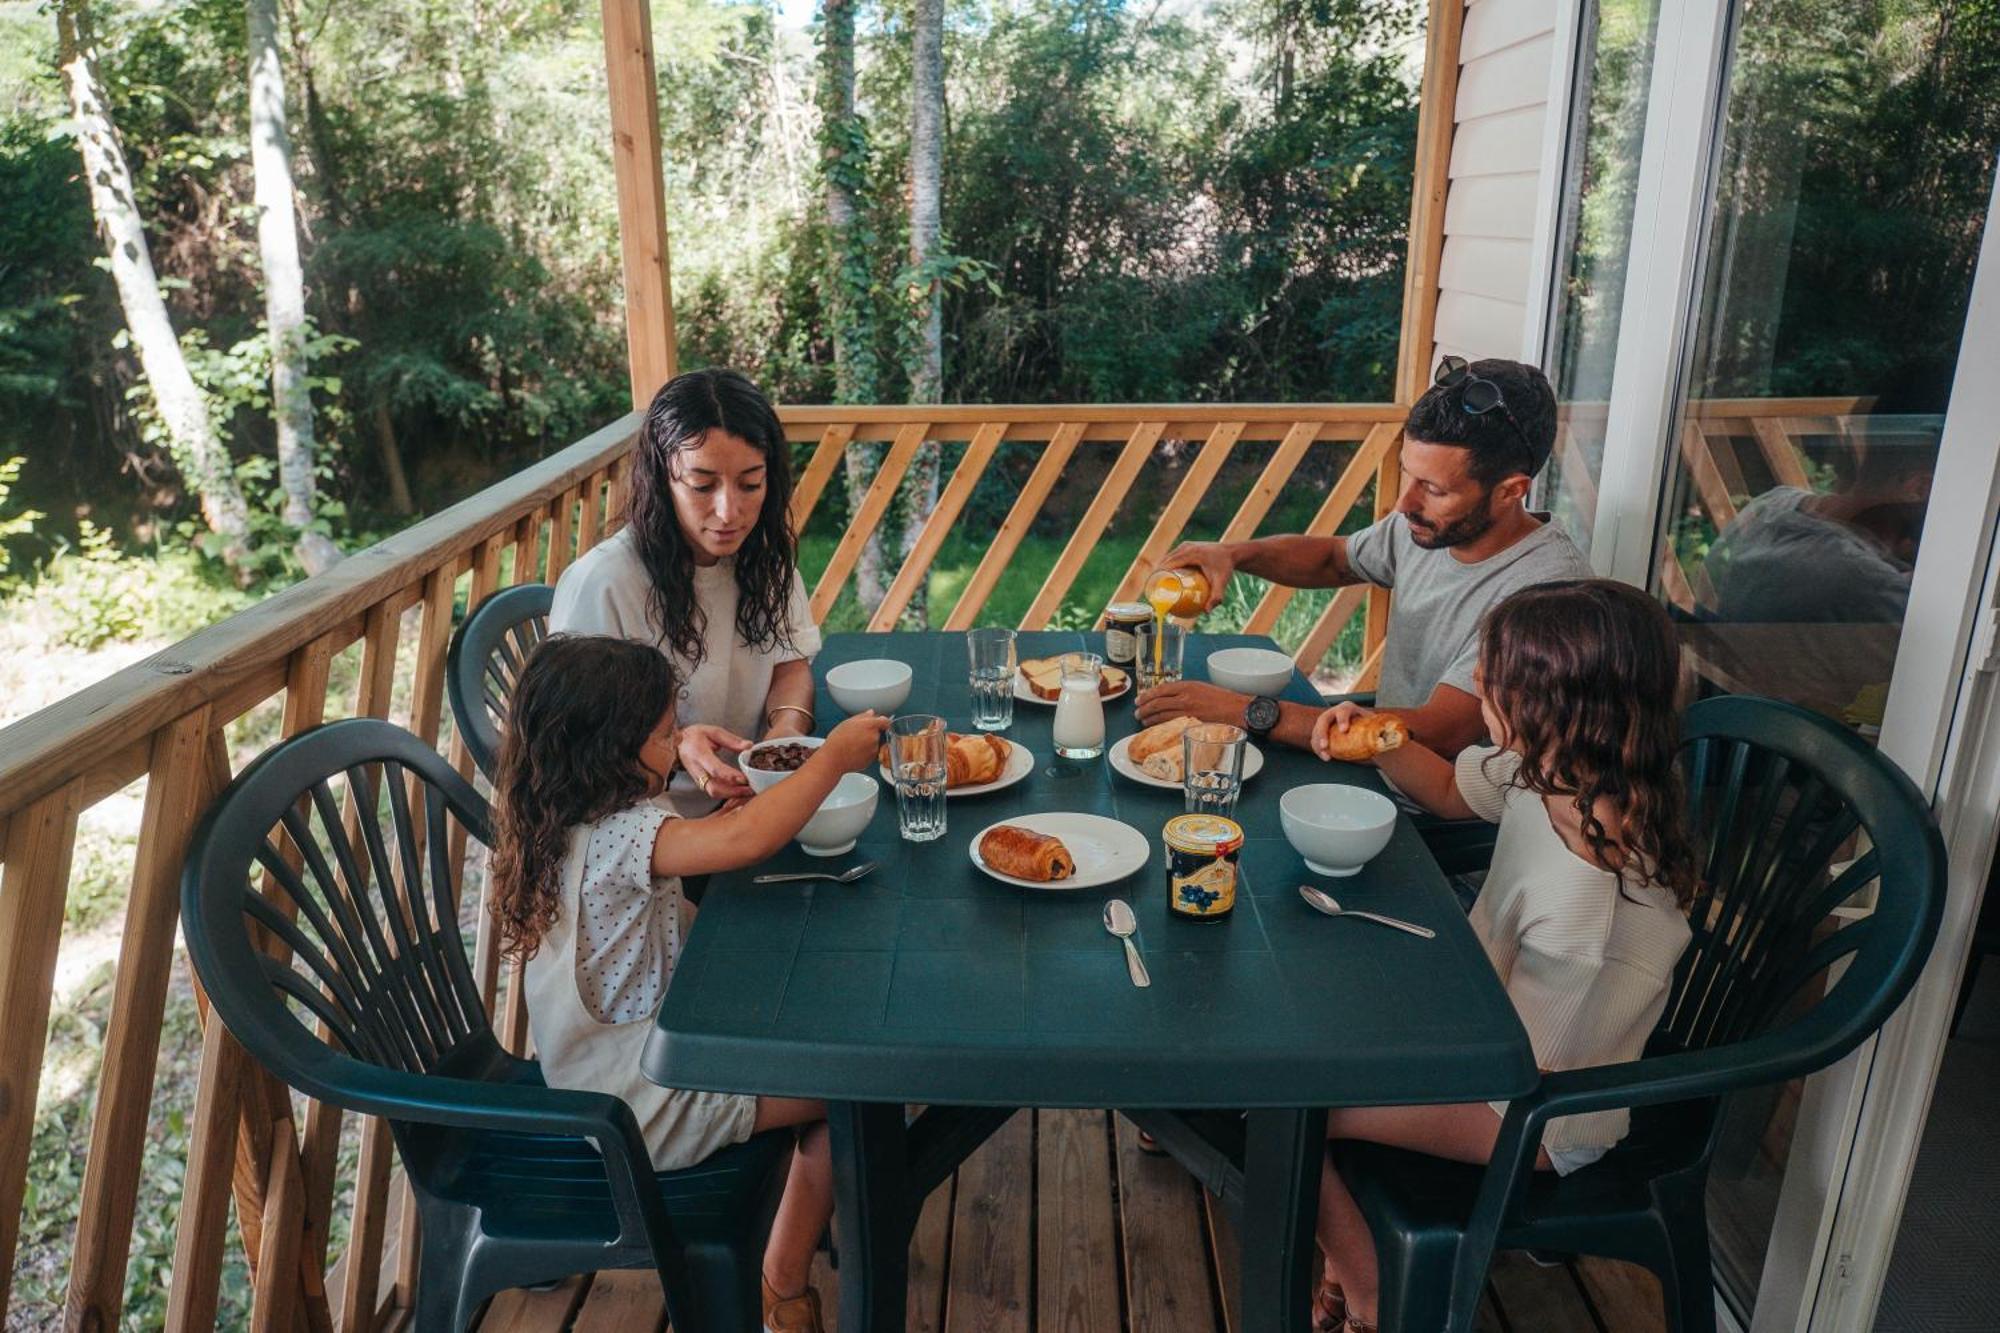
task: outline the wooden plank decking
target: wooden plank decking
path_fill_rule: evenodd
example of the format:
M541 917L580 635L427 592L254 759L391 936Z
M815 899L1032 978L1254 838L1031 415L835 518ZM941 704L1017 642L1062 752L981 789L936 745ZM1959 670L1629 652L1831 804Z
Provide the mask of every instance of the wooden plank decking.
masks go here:
M909 1333L1245 1333L1235 1309L1236 1244L1225 1217L1175 1163L1139 1153L1131 1125L1100 1111L1044 1111L1017 1113L926 1205L912 1246ZM1630 1266L1597 1261L1547 1268L1512 1253L1495 1265L1481 1333L1652 1333L1663 1328L1658 1285L1648 1273ZM511 1291L496 1298L479 1327L482 1333L660 1333L666 1322L659 1287L650 1272L626 1272L576 1279L550 1292ZM824 1270L815 1278L830 1307L835 1303L835 1275Z

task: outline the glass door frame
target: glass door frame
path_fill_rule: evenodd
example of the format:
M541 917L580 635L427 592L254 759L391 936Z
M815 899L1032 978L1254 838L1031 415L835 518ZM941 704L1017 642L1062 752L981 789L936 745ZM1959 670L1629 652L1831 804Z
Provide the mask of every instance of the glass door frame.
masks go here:
M1807 1083L1757 1297L1751 1333L1863 1333L1872 1324L1964 963L1986 862L1977 849L1991 850L1997 817L1976 764L2000 765L2000 708L1983 702L1999 667L2000 579L1993 532L2000 501L2000 377L1971 370L2000 362L2000 183L1996 181L1919 558L1884 720L1882 749L1934 800L1952 845L1953 885L1932 961L1915 992L1878 1038ZM1598 574L1649 587L1689 357L1715 192L1738 0L1678 0L1660 4L1636 190L1631 239L1590 557ZM1564 228L1550 228L1534 272L1545 282L1529 305L1546 313L1558 302ZM1549 108L1568 128L1564 162L1583 150L1576 96L1590 81L1571 76L1568 101ZM1592 54L1582 49L1584 0L1563 0L1571 66ZM1543 184L1553 207L1564 207L1575 177L1565 169ZM1993 736L1961 735L1955 721L1991 717ZM1545 316L1534 345L1552 373ZM1718 1300L1725 1327L1737 1321Z

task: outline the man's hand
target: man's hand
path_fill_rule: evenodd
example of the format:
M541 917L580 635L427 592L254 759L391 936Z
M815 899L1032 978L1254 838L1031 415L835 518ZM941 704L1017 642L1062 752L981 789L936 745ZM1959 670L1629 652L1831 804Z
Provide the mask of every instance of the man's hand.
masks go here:
M1221 543L1193 542L1181 544L1169 552L1154 572L1171 569L1196 568L1203 574L1209 584L1209 598L1203 610L1211 610L1222 601L1227 586L1235 571L1235 561L1227 546Z
M1149 726L1181 716L1191 715L1203 721L1244 725L1245 711L1251 697L1209 683L1190 681L1179 681L1159 685L1140 692L1135 702L1136 716L1140 722Z
M724 801L752 795L752 787L731 756L749 748L752 743L719 726L708 724L691 724L681 729L678 753L681 766L707 796Z

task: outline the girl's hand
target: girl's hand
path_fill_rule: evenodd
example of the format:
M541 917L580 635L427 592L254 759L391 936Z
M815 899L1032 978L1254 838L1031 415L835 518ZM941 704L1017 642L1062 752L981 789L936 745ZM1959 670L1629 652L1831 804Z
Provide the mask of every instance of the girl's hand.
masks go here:
M870 710L848 718L833 728L816 753L830 756L842 773L864 771L877 765L883 736L892 720Z
M733 755L749 748L752 743L719 726L708 724L692 724L681 728L678 756L681 766L706 796L725 801L751 795L753 789L733 759Z
M1335 732L1345 733L1356 719L1370 715L1373 710L1349 701L1345 701L1325 710L1316 720L1312 737L1312 750L1321 760L1330 760L1328 737Z

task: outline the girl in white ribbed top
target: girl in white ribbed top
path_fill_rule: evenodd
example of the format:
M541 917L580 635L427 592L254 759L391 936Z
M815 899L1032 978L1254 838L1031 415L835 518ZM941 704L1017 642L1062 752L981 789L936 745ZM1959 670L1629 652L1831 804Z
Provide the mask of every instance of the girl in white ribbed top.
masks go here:
M1577 580L1526 588L1496 605L1484 620L1477 685L1489 734L1498 744L1467 748L1451 763L1416 742L1378 756L1377 764L1396 787L1443 818L1482 818L1499 824L1495 855L1469 920L1522 1019L1540 1068L1554 1072L1639 1058L1665 1004L1677 961L1691 936L1684 912L1695 888L1696 859L1685 830L1677 775L1676 652L1671 624L1657 603L1633 587L1606 580ZM1317 1327L1366 1333L1374 1327L1378 1285L1375 1247L1351 1195L1329 1162L1323 1173L1318 1233L1327 1268L1314 1304ZM1329 1115L1329 1138L1373 1141L1476 1164L1490 1160L1506 1103L1337 1109ZM1597 1160L1627 1132L1627 1113L1618 1110L1557 1119L1544 1133L1536 1167L1565 1174ZM1346 702L1324 712L1315 727L1314 748L1325 758L1328 736L1368 710Z

